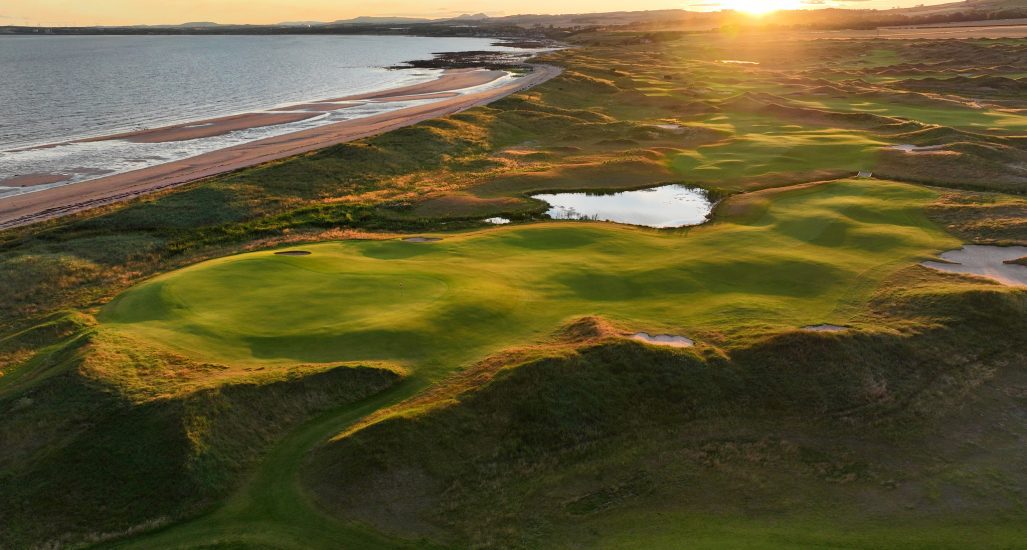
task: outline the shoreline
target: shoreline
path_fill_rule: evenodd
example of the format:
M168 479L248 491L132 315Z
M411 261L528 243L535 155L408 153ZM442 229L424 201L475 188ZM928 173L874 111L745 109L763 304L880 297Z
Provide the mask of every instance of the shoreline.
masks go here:
M0 230L23 226L150 194L218 175L386 132L433 118L445 116L488 103L551 79L562 71L557 66L532 64L533 71L506 84L485 90L460 94L450 97L434 96L438 101L267 138L201 154L196 156L123 173L12 196L0 199ZM429 82L308 104L358 100L387 101L391 99L459 92L494 81L507 73L500 71L454 69ZM168 131L171 127L146 131ZM198 121L193 125L211 121Z

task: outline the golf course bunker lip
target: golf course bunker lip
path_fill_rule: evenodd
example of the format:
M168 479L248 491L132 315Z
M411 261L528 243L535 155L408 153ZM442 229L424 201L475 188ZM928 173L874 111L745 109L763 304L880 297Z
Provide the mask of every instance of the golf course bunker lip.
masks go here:
M830 324L826 324L809 325L801 327L801 330L813 332L844 332L852 329L850 327Z
M307 256L313 254L309 251L303 250L288 250L286 251L280 251L274 252L275 255L288 256Z
M656 345L680 348L685 348L694 346L695 342L691 339L680 335L662 334L650 334L646 332L638 332L630 335L631 339L651 344Z
M574 192L538 194L531 197L546 202L551 206L547 213L553 219L564 220L605 221L657 228L670 228L699 225L707 220L713 208L713 203L704 189L673 184L638 190L604 193Z
M921 263L923 266L940 271L983 277L1011 286L1027 286L1027 266L1006 262L1027 256L1027 246L1016 246L966 245L961 249L944 252L940 256L941 261L926 261Z
M682 125L669 123L661 123L659 124L654 124L653 126L662 130L670 132L676 134L681 134L685 133L686 128Z
M923 154L935 152L936 153L945 153L950 152L946 150L947 145L918 146L910 144L901 144L884 147L885 149L898 151L909 154Z
M420 243L424 243L437 242L442 240L442 238L436 237L427 237L418 236L414 237L406 237L401 240L405 242Z

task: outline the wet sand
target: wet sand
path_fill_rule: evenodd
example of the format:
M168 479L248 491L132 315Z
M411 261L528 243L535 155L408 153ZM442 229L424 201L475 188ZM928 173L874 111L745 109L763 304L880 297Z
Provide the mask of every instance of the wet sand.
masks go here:
M134 171L0 199L0 229L20 226L134 198L212 176L382 133L429 119L448 115L488 103L555 77L562 70L553 66L535 65L533 72L497 87L465 94L431 103L273 137L196 156L191 158ZM393 90L391 95L413 95L453 90L453 85L480 85L483 73L492 75L486 83L507 73L500 71L454 71L433 82ZM387 97L391 92L377 92L378 97Z
M395 102L420 100L433 99L439 99L453 97L460 95L456 92L437 92L439 93L400 96L393 96L370 100L376 103Z
M36 173L32 174L20 175L4 179L0 179L0 187L28 187L53 183L57 183L69 179L70 175L51 173Z
M289 111L312 111L323 112L339 110L359 106L363 104L359 103L342 104L325 102L323 103L313 103L294 105L272 109L270 111L276 112Z
M295 122L318 116L318 113L247 113L225 117L194 122L185 124L105 136L77 141L76 143L96 142L120 139L138 143L161 143L219 136L227 134L234 131L288 123Z
M336 99L324 100L330 102L372 99L380 99L431 94L442 92L449 92L478 86L490 83L507 74L503 71L480 69L451 69L444 72L442 76L434 81L386 90L349 96Z

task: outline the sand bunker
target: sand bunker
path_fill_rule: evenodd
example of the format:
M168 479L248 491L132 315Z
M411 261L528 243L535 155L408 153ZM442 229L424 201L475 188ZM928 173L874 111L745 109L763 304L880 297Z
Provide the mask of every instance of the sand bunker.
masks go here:
M656 345L681 348L692 347L695 341L683 336L664 334L657 334L651 335L645 332L640 332L630 335L630 338L636 340Z
M917 146L910 144L903 144L886 147L886 149L900 151L909 154L926 154L934 152L937 153L939 152L944 153L950 152L945 150L946 145L921 146Z
M676 134L682 134L685 132L685 128L683 126L676 124L668 124L655 124L654 126L663 130Z
M306 256L311 254L311 252L303 250L289 250L287 251L279 251L274 253L275 255L290 256Z
M849 330L849 327L842 326L829 324L820 324L816 325L810 325L801 327L803 331L822 332L843 332Z
M1012 246L1008 247L979 245L965 245L962 249L945 252L940 255L942 262L936 261L924 261L921 265L933 269L953 273L978 276L988 278L1006 285L1015 286L1027 286L1027 266L1007 262L1027 256L1027 246Z
M501 217L491 217L493 218L488 218L482 221L492 224L499 225L510 224L511 220Z
M406 242L422 243L431 242L437 242L443 239L436 237L423 237L420 236L416 237L409 237L401 239Z

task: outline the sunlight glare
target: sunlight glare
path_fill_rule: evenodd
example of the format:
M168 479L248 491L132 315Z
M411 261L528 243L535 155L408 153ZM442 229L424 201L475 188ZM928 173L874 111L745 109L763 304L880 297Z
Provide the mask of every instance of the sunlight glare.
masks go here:
M801 0L721 0L721 5L726 9L730 9L754 15L764 15L775 11L797 9L801 7Z

